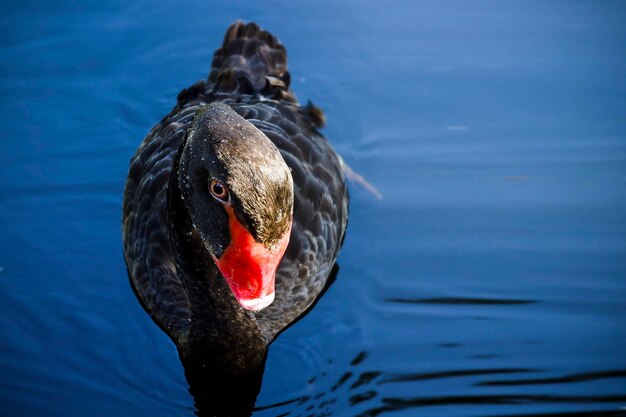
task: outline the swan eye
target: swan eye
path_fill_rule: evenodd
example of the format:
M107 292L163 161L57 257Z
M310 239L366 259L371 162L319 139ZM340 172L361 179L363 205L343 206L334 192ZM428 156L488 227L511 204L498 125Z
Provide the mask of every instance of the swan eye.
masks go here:
M212 196L222 202L229 202L229 192L227 187L220 181L216 179L212 179L209 184L209 190Z

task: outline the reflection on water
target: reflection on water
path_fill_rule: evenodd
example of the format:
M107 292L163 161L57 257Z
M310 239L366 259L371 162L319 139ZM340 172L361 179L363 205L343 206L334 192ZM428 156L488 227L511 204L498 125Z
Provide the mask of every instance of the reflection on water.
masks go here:
M189 392L194 397L195 414L199 417L224 416L243 417L252 415L257 396L260 391L265 363L263 366L246 375L235 378L216 377L216 375L201 369L189 367L185 367L185 374L189 387Z
M0 17L0 109L2 115L0 169L0 416L186 416L241 412L255 417L296 416L490 417L497 416L626 416L626 129L623 116L626 105L626 4L622 2L457 2L453 1L411 2L266 2L109 2L56 0L3 2ZM303 103L310 99L325 111L328 123L324 132L349 165L382 193L381 201L360 185L352 183L350 220L336 281L308 315L279 336L270 348L263 373L242 384L228 383L182 367L174 346L142 310L130 289L122 256L120 232L121 200L129 159L148 130L171 109L180 90L207 76L213 51L221 42L225 28L236 19L254 20L278 35L288 50L293 89ZM214 401L233 384L242 395L239 402Z
M565 404L623 403L626 399L626 395L553 395L507 394L469 395L448 396L444 395L403 397L383 396L378 391L380 385L440 379L465 378L468 386L503 385L524 385L560 383L574 383L594 380L626 377L626 371L613 371L566 375L561 377L523 379L526 374L536 375L546 371L531 369L514 368L508 369L503 368L464 370L453 370L442 372L424 373L388 374L383 371L366 370L368 352L362 350L349 364L350 371L345 372L332 386L329 390L265 406L257 407L255 411L273 410L279 416L324 416L339 415L344 403L348 403L352 407L359 405L357 417L373 417L390 412L405 410L413 410L434 407L502 405ZM580 413L542 413L523 414L529 416L626 416L626 411L620 410L608 411L599 409ZM493 375L515 378L497 381L469 377L481 377ZM292 411L282 412L283 407L296 405ZM419 386L414 390L419 392ZM308 382L313 383L315 378ZM344 389L337 392L342 386Z

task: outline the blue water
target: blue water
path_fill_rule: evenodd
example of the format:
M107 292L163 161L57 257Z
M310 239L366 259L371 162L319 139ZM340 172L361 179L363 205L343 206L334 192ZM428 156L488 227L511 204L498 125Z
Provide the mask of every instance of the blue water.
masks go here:
M351 217L336 282L310 314L287 331L271 346L255 416L427 416L594 415L626 416L626 4L617 1L431 2L230 2L202 1L165 3L69 1L3 2L0 8L0 204L0 416L193 416L195 406L174 346L140 307L129 286L121 250L121 199L129 159L148 130L172 108L178 91L207 75L213 51L220 44L225 28L236 19L253 20L275 33L287 46L294 90L302 102L310 99L325 110L329 126L323 131L348 163L382 192L382 201L352 183Z

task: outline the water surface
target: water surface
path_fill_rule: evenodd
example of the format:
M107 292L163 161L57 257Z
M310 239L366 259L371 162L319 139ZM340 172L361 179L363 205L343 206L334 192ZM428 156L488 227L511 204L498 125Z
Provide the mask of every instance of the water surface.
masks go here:
M405 416L626 415L626 8L622 2L348 2L202 2L167 3L68 1L2 3L0 22L0 106L2 117L0 239L0 416L194 416L193 401L174 347L138 305L128 283L121 250L121 198L129 159L146 133L174 104L177 92L207 75L212 55L229 23L237 19L254 20L280 37L288 49L294 90L302 102L310 99L325 110L329 125L324 131L349 164L382 191L381 201L353 183L350 222L336 281L313 311L272 344L254 416Z

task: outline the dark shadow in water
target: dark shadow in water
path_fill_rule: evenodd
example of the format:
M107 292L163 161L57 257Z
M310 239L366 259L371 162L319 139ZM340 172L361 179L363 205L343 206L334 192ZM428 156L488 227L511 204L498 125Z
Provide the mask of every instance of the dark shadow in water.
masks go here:
M534 369L518 368L497 368L493 369L456 370L425 373L403 374L387 375L378 383L380 384L394 382L403 382L418 381L456 377L460 377L486 375L501 374L511 374L533 372L538 372Z
M389 302L413 304L430 304L453 305L514 305L533 304L539 302L534 300L508 299L475 298L463 297L438 297L436 298L423 298L419 299L399 298L390 298L385 300Z
M353 366L359 365L362 362L369 356L369 353L364 351L362 351L351 361L350 365Z
M626 411L616 410L599 410L597 411L571 412L555 413L527 414L509 414L505 415L493 416L494 417L626 417Z
M626 400L626 396L563 396L541 395L477 395L473 396L454 396L403 398L382 398L382 405L359 414L358 417L375 417L381 414L395 411L399 411L413 408L433 406L489 405L522 405L542 403L557 403L580 404L603 403L620 403ZM548 416L551 414L526 414L529 416ZM614 416L624 415L623 414L606 414ZM599 415L595 413L581 415ZM558 415L572 415L570 414L555 414Z
M603 379L614 378L626 378L626 370L618 370L614 371L609 371L573 374L560 377L546 378L523 379L515 380L491 381L486 381L476 384L476 386L504 386L527 385L559 384L584 382Z
M306 396L280 402L265 406L256 407L254 411L259 411L272 409L280 407L291 404L296 403L299 405L302 404L310 399L310 397Z
M200 368L185 366L185 374L189 387L189 392L194 397L195 413L198 417L228 416L233 417L247 417L251 415L261 386L264 371L265 359L260 367L245 375L236 378L223 376L218 377L213 373Z

